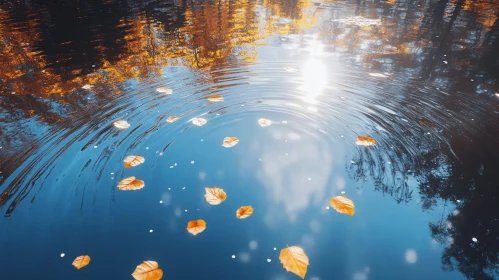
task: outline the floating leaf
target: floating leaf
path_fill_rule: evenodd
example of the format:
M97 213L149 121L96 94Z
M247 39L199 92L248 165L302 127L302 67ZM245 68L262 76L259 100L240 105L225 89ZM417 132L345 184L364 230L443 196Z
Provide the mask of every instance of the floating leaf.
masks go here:
M136 280L157 280L161 279L163 275L163 271L158 267L158 263L154 261L145 261L138 265L132 275Z
M299 276L304 279L307 271L307 268L309 264L309 260L307 256L302 248L297 246L294 246L282 249L279 256L280 261L283 265L287 272L291 272Z
M353 216L355 211L354 205L352 200L349 199L344 196L337 196L330 199L330 204L337 212Z
M171 89L164 87L160 87L155 90L158 92L163 93L167 95L171 95L173 93L172 89Z
M120 120L113 122L113 125L118 128L121 129L126 129L130 127L130 125L127 121L123 120Z
M72 265L75 266L78 270L88 265L91 259L88 255L83 255L78 257L73 261Z
M212 102L220 102L224 100L223 96L221 95L214 95L212 96L208 96L207 99Z
M187 229L191 234L196 235L202 232L206 229L206 223L205 221L200 219L201 220L193 220L188 222Z
M387 75L380 73L369 73L369 75L373 77L384 78L388 77Z
M124 161L124 167L127 168L134 167L141 164L145 162L145 161L144 157L140 156L128 156Z
M254 211L252 207L253 206L241 206L236 212L236 218L241 219L247 218L248 217L252 215Z
M240 140L236 137L225 137L223 141L223 142L222 146L228 148L235 146L239 141Z
M206 193L205 196L207 202L212 205L217 205L224 201L225 200L227 196L223 189L222 189L215 187L213 188L205 188Z
M203 118L193 118L192 120L192 124L199 126L202 126L206 124L207 122L207 120Z
M271 125L272 123L272 121L268 119L264 118L260 118L258 121L259 125L262 127L266 127Z
M179 118L176 116L169 116L166 121L168 123L172 123L178 120Z
M358 145L367 146L371 146L376 144L376 141L373 139L367 136L359 136L358 135L356 144Z
M121 190L137 190L142 189L145 185L144 181L136 179L136 177L132 176L121 180L118 184L118 188Z

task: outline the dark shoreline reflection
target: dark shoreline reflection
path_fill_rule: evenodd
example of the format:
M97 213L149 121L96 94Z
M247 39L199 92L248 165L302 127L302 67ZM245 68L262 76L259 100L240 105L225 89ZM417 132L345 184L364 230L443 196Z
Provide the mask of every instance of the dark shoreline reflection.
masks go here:
M277 47L307 48L305 38L312 37L323 45L323 52L341 55L343 63L365 73L351 74L353 79L337 82L349 89L366 73L382 74L386 78L369 80L379 95L367 97L358 119L367 123L365 133L371 132L379 145L368 149L359 147L346 165L347 173L358 182L372 180L377 191L392 197L400 204L411 202L417 193L422 211L431 211L437 205L445 204L450 210L429 225L433 238L446 246L442 259L444 269L457 270L470 279L497 279L499 274L499 207L497 203L499 178L499 104L497 94L499 90L499 5L491 1L440 0L430 1L239 1L33 1L26 2L0 1L0 162L0 208L9 218L22 203L34 203L43 183L55 167L54 162L72 146L84 140L83 150L106 137L116 137L109 129L100 127L101 123L137 102L147 100L149 108L160 107L159 98L136 94L142 99L129 97L129 89L135 84L160 82L162 77L185 71L197 76L188 81L201 87L190 94L195 97L246 82L247 66L259 64L258 47L269 45ZM89 161L79 169L98 168L121 143L115 143L94 162ZM230 112L230 107L210 111L211 114ZM418 188L411 187L410 180L416 180ZM85 85L93 86L91 90L81 89Z

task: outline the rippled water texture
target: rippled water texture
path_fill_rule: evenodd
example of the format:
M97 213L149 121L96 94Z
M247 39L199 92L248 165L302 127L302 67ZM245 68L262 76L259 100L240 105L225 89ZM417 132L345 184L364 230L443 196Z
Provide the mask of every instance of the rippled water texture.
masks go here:
M3 279L133 279L131 274L142 261L157 261L164 274L163 279L249 279L292 280L301 278L283 268L278 255L287 246L301 246L310 260L305 280L351 279L356 280L423 279L499 279L499 20L499 5L493 1L440 0L412 1L282 1L278 0L232 1L49 1L0 1L0 204L0 266ZM339 213L330 206L330 198L345 195L355 204L354 216ZM205 187L221 187L228 197L218 205L207 204ZM186 229L189 220L205 220L207 229L194 236ZM78 270L72 266L73 259L85 255L91 256L90 264ZM244 219L236 219L236 210L243 206L252 206L254 214ZM368 136L377 143L369 146L357 145L358 136ZM124 162L128 156L141 156L132 165L125 169ZM127 186L117 183L131 176L138 180ZM141 188L131 192L120 188Z

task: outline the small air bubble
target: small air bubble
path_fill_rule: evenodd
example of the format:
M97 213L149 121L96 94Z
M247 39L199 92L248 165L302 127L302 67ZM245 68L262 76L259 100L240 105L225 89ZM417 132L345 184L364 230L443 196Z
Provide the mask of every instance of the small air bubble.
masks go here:
M65 253L61 253L60 256L62 259L65 255Z
M270 264L271 260L272 259L267 259L267 263L268 261Z
M325 207L327 211L328 210L331 208L328 206Z
M109 173L112 175L114 175L114 172Z
M341 194L345 194L345 191L341 191Z
M276 247L274 247L274 252L276 249Z
M458 200L456 201L459 203L462 201Z
M282 121L282 124L287 124L287 121Z
M202 138L201 141L204 141Z
M308 180L310 181L311 179L309 176Z
M241 103L241 107L244 107L246 105L242 104Z
M185 190L186 187L183 187L182 190Z
M160 204L164 203L162 202L164 201L159 201Z
M94 146L94 148L97 148L99 146Z
M154 231L151 229L148 231L151 233Z
M175 163L174 166L177 166L177 163Z
M237 257L234 255L232 255L232 258L235 259Z
M288 156L288 153L284 154L287 156Z
M477 241L477 238L473 237L472 240L473 242L477 243L478 239Z
M150 147L146 147L146 150L150 149L148 148Z
M170 166L170 168L174 168L174 166Z
M168 188L168 190L171 190L171 188Z
M186 210L185 208L185 212L188 212L187 208Z

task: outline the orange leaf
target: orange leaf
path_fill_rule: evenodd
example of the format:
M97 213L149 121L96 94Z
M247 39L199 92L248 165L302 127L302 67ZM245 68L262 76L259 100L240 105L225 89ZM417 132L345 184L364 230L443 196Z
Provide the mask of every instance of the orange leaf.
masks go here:
M154 261L144 261L138 266L136 268L132 275L136 280L157 280L161 279L163 275L163 271L162 270L158 268L158 263Z
M160 87L155 90L158 92L163 93L167 95L170 95L174 92L170 89L165 87Z
M118 128L121 129L126 129L130 127L130 125L127 121L123 120L120 120L113 122L113 125Z
M367 146L371 146L376 144L376 141L373 139L367 136L359 136L358 135L356 144L358 145Z
M222 189L215 187L213 188L205 188L206 193L205 196L207 202L212 205L217 205L224 201L225 200L227 196L223 189Z
M270 126L272 123L272 121L268 119L264 118L260 118L258 121L258 124L259 122L260 126L265 127Z
M91 259L88 255L83 255L78 257L73 261L72 265L75 266L78 270L88 265Z
M141 156L130 156L126 158L125 157L124 163L124 167L127 168L134 167L141 164L145 162L145 159Z
M169 116L166 121L168 123L172 123L178 120L179 118L176 116Z
M193 124L198 126L202 126L206 124L207 122L207 120L203 118L193 118L192 121Z
M212 96L208 96L207 99L212 102L220 102L224 100L222 95L214 95Z
M252 207L253 206L241 206L236 212L236 218L241 219L247 218L248 217L252 215L254 211Z
M223 146L229 148L235 146L239 141L240 140L236 137L225 137L223 141L222 147Z
M337 196L330 199L330 204L337 212L353 216L355 212L353 201L349 199L344 196Z
M144 181L140 180L137 180L136 177L132 176L121 180L118 184L118 188L121 190L137 190L142 189L145 185Z
M188 222L187 230L191 233L191 234L196 235L202 232L206 229L206 223L205 221L200 219L201 220L193 220Z
M309 260L307 256L302 248L297 246L294 246L282 249L279 256L280 261L283 265L287 272L291 272L299 276L304 279L307 271L307 268L309 264Z

